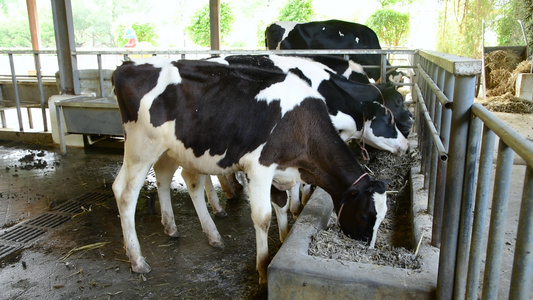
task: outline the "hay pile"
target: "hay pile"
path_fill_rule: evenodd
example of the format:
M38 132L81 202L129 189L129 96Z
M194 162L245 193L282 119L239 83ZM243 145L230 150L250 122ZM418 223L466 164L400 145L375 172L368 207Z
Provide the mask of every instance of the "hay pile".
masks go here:
M533 105L531 102L514 96L516 93L516 81L519 73L529 73L531 70L531 61L521 61L520 57L511 50L497 50L486 55L485 60L486 90L486 99L478 101L491 111L517 113L533 113Z
M531 101L516 97L509 92L508 92L500 96L487 97L485 100L479 99L477 101L489 110L495 112L518 113L533 113L533 101Z

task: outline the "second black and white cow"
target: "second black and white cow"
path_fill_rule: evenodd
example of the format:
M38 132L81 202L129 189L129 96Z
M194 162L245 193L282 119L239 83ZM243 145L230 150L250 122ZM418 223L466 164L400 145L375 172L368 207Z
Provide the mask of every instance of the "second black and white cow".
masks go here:
M373 49L381 49L378 37L373 30L366 26L361 24L337 20L325 20L312 22L300 23L283 21L275 22L268 26L265 32L265 41L267 49ZM349 55L350 59L357 63L364 65L381 66L381 56L378 54L353 54ZM388 81L400 82L403 74L392 69L390 69L386 72ZM364 71L377 82L381 76L379 69L375 68L368 68ZM388 61L386 65L390 65Z
M252 218L256 234L256 263L261 284L266 282L266 270L269 260L267 234L271 217L270 190L272 184L280 190L287 190L297 181L310 183L321 187L331 195L343 232L355 239L369 241L384 217L386 209L385 183L371 179L357 162L332 125L323 97L305 82L293 74L248 67L224 65L206 61L171 61L160 57L132 62L126 62L115 71L112 79L123 123L125 142L123 165L113 184L113 188L120 214L126 252L129 257L134 272L148 272L152 270L142 255L135 228L134 217L138 195L149 169L163 155L193 174L226 174L241 170L245 172L249 183L249 192ZM205 209L205 202L194 207Z

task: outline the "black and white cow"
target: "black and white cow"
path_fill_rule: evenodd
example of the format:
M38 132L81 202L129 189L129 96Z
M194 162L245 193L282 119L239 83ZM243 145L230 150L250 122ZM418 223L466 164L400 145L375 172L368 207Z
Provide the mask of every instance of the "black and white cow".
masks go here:
M403 104L403 96L390 85L378 84L363 84L343 78L346 74L347 61L336 57L326 56L319 60L340 67L334 70L314 59L299 57L272 55L267 56L259 55L234 55L221 58L211 58L210 61L217 61L224 64L254 66L270 70L279 70L287 73L291 72L300 76L305 80L325 98L332 121L339 134L344 141L354 139L359 140L376 148L396 154L404 154L408 147L407 137L413 121L410 113ZM283 241L289 231L285 205L288 202L278 201L275 206L280 234L280 239ZM301 209L298 184L290 190L290 210L296 217ZM275 199L284 199L282 194L277 193ZM384 104L388 104L392 109L388 109ZM369 246L374 247L373 242ZM338 72L344 76L337 75ZM398 129L402 128L404 132Z
M265 32L265 41L267 49L377 49L381 49L378 37L373 30L366 26L361 24L337 20L326 20L304 23L300 23L283 21L275 22L268 26ZM350 59L357 63L364 65L381 66L381 56L378 54L357 54L355 55L348 55ZM395 82L400 82L403 74L392 69L387 70L387 80ZM377 81L379 80L381 75L379 69L375 68L369 68L365 70L369 77ZM387 60L387 65L390 65Z
M151 58L132 62L126 62L115 70L112 79L123 123L125 142L123 165L113 184L113 188L120 214L126 252L129 257L134 272L148 272L152 270L142 255L135 228L134 216L138 195L150 167L162 158L172 161L190 174L226 174L241 170L247 175L252 218L256 233L257 267L261 284L266 282L266 269L269 261L267 236L271 215L270 192L272 184L279 190L287 190L297 181L310 183L321 187L331 195L343 232L354 239L370 241L384 217L386 209L385 183L371 179L357 162L332 125L323 97L296 75L243 66L231 66L205 61L172 61L162 58ZM199 199L193 198L196 208L206 210L205 202L196 204Z

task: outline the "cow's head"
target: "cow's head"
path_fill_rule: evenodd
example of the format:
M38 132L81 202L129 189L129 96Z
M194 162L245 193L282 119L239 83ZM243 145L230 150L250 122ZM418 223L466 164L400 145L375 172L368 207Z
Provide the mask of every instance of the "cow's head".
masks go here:
M375 101L373 102L367 102L363 103L365 120L362 131L361 140L375 148L391 152L391 153L400 155L405 153L407 151L409 143L408 139L404 135L398 127L398 124L395 116L390 109Z
M413 122L413 114L405 107L404 102L403 96L397 91L393 85L389 84L376 84L376 85L380 91L383 98L383 103L393 114L396 125L402 134L406 137L408 136L412 126Z
M387 210L386 197L386 182L360 179L356 184L350 186L347 191L343 194L338 211L337 210L338 223L343 233L352 238L358 240L368 243L370 248L374 247L376 242L378 229L384 218Z

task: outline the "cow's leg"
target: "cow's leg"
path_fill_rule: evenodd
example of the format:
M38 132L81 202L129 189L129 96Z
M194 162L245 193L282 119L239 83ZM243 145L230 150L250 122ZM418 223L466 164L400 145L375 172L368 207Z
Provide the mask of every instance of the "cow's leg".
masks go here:
M193 173L184 169L182 172L182 176L186 183L191 198L202 227L203 232L208 236L209 244L214 247L221 248L224 246L222 239L208 211L204 196L205 175Z
M226 195L226 199L228 199L229 200L234 198L235 196L235 190L231 181L230 180L229 175L218 175L217 177L221 185L222 190L224 191ZM230 176L234 176L233 174Z
M158 160L153 167L156 177L159 198L161 209L161 222L164 227L165 233L171 237L179 237L171 202L170 187L174 173L175 173L179 166L165 153Z
M268 232L270 224L272 208L270 202L270 193L271 185L274 173L274 167L259 167L253 172L247 173L249 180L249 185L248 183L252 218L256 235L256 247L257 253L256 260L256 264L259 274L259 282L262 284L266 284L267 280L267 267L269 263L268 242Z
M208 201L211 206L213 210L215 217L227 217L227 213L225 211L220 205L220 201L217 194L212 182L211 177L212 176L206 176L205 179L205 190L208 200Z
M271 188L271 201L275 211L278 224L279 237L281 242L285 242L284 241L289 231L289 227L287 217L287 210L289 206L289 202L287 198L287 191L281 191L273 186Z
M146 163L142 163L142 159L129 159L125 151L125 156L123 165L113 184L113 188L119 212L123 234L125 249L131 263L132 271L139 273L149 273L151 269L141 253L140 246L136 232L135 225L135 211L140 189L141 189L152 162ZM136 163L129 163L132 161Z
M302 209L306 204L307 202L311 196L314 191L315 188L316 187L310 184L302 184L302 192L301 197Z
M303 207L300 200L300 186L301 184L297 182L289 191L290 212L292 213L294 221L299 215Z

